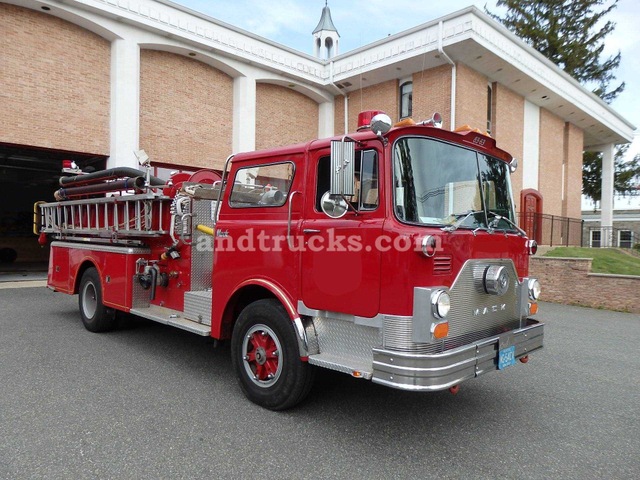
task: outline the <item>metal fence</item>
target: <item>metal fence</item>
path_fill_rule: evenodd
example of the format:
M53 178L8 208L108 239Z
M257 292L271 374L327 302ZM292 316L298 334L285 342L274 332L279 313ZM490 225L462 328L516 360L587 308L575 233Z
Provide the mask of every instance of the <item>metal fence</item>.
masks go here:
M583 220L579 219L532 212L520 212L518 215L518 224L526 231L529 238L535 239L538 244L552 246L583 246Z

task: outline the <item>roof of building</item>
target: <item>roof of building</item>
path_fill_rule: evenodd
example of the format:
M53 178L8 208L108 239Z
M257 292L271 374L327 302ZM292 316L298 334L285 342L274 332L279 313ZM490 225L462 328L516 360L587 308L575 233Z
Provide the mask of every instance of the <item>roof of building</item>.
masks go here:
M368 86L407 76L447 64L444 54L454 62L461 63L486 76L490 82L498 82L530 102L579 127L584 133L584 150L595 149L602 145L627 143L633 139L634 125L552 62L476 7L472 6L384 38L327 60L314 57L167 0L139 0L145 7L134 8L127 2L103 1L99 9L101 15L81 24L109 40L119 37L111 23L101 21L100 17L116 19L118 28L124 23L168 37L168 44L178 43L199 48L199 57L232 76L240 75L237 60L273 73L283 85L295 84L299 91L304 91L321 101L335 92L328 87L337 86L346 94ZM83 9L93 11L81 0L67 0L54 11L58 17L77 23ZM316 33L321 29L337 32L331 18L329 7L325 5ZM35 0L23 0L30 8L39 9L40 3Z
M312 33L315 34L321 31L335 31L337 34L337 30L332 20L330 10L326 3L324 9L323 7L321 18L317 26Z

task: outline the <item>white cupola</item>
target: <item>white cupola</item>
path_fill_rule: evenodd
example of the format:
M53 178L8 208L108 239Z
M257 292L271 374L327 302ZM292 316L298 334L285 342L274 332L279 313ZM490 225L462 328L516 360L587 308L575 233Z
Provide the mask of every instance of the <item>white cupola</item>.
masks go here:
M327 1L325 1L325 7L323 8L321 18L317 26L313 31L314 41L314 52L315 56L324 59L329 59L339 54L339 39L340 37L336 28L333 23Z

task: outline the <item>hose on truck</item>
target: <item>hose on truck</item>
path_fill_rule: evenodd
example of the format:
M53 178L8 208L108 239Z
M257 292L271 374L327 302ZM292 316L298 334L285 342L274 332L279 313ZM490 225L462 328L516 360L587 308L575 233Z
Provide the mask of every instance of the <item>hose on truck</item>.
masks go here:
M119 178L130 177L132 178L139 177L145 173L135 168L125 167L116 167L109 169L85 174L66 177L60 177L59 182L60 186L64 187L85 185ZM161 186L167 184L164 180L151 175L149 181L151 186Z
M106 182L93 184L87 184L65 188L61 188L54 192L54 196L57 201L61 201L80 196L92 194L100 194L118 191L129 190L134 190L138 192L143 190L145 185L145 179L141 176L123 179L110 182Z

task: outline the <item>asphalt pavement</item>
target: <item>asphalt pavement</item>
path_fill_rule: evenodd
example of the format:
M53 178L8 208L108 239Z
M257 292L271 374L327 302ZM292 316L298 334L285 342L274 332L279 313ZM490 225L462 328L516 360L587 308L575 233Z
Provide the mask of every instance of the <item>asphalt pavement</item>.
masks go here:
M86 331L79 320L77 298L52 292L44 288L0 289L0 479L301 479L310 478L381 479L454 478L499 479L633 479L640 478L640 316L545 303L536 317L546 322L545 347L528 362L463 383L457 396L444 392L419 394L394 390L341 374L322 371L307 401L293 410L275 414L247 401L236 384L227 346L215 347L212 340L136 318L112 333L94 334Z

